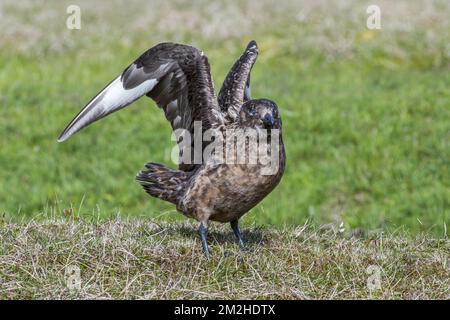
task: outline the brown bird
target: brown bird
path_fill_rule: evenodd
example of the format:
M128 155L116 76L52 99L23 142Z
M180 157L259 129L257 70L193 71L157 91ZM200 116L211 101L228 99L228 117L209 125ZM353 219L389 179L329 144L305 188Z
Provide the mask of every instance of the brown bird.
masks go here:
M235 63L225 79L219 94L216 99L207 56L196 48L186 45L170 43L161 43L146 51L88 103L63 131L57 141L62 142L86 126L128 105L145 95L153 99L164 112L174 131L184 133L177 136L179 149L179 169L175 170L156 163L147 163L136 179L150 195L175 204L178 211L200 222L199 231L204 252L209 257L209 252L206 236L209 221L229 222L239 242L240 247L245 248L237 221L274 189L281 179L284 172L286 158L281 132L282 124L277 105L272 101L265 99L252 100L250 96L250 73L258 54L256 41L251 41L242 55ZM249 156L255 146L264 151L257 161L235 161L240 156ZM227 142L244 137L243 150L232 144L232 148ZM198 145L195 135L199 124L203 140ZM212 131L214 139L205 139L204 134ZM250 131L258 134L257 140L251 140ZM273 170L266 170L270 167L276 162ZM224 160L223 154L232 155ZM206 152L212 145L210 154Z

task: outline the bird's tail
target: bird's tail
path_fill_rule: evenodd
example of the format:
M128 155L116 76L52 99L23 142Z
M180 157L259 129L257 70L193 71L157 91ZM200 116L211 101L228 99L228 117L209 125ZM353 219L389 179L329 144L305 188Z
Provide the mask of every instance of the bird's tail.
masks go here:
M179 197L182 196L185 184L188 179L188 175L185 171L173 170L156 163L148 163L144 166L147 168L137 174L136 179L142 186L147 193L154 197L157 197L175 204L177 204Z

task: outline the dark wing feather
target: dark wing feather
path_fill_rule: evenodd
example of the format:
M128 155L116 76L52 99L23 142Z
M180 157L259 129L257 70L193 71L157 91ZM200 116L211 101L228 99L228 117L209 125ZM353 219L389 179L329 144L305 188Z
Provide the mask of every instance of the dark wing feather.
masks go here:
M219 126L223 120L215 95L211 77L209 64L206 56L194 47L179 44L167 43L162 43L145 52L118 77L114 80L91 101L71 122L59 137L58 141L63 141L91 123L130 104L142 96L146 95L152 98L164 111L166 117L170 122L173 130L182 128L193 132L194 121L201 121L203 130Z
M235 63L229 72L223 83L222 87L218 96L218 100L221 111L227 114L228 118L232 121L236 119L238 113L243 103L251 99L250 94L250 72L257 58L258 52L258 48L255 41L251 41L242 55Z

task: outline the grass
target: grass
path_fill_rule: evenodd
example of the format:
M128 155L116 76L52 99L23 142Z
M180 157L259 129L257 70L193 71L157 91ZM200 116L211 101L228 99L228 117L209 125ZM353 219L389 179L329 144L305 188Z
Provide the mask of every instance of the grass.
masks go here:
M171 147L169 126L151 101L145 99L85 130L64 144L56 144L56 137L68 122L93 95L145 49L161 41L175 41L193 44L203 49L209 56L217 89L233 62L251 38L258 40L261 54L252 74L252 89L254 97L267 97L277 102L281 109L288 160L286 173L279 187L244 218L247 224L301 225L306 221L317 227L322 224L343 225L350 230L391 232L401 226L413 234L426 233L438 238L446 237L450 216L450 110L448 106L450 95L449 4L445 1L381 1L382 30L368 30L365 25L367 1L358 1L325 3L313 1L286 1L274 6L272 1L222 2L211 4L203 0L190 5L180 1L169 3L162 1L124 3L118 0L107 4L78 1L82 11L82 30L65 29L66 8L70 1L5 1L0 4L2 34L0 38L0 102L0 212L13 221L35 218L51 212L61 216L65 208L72 208L86 217L99 215L103 219L117 216L143 218L163 215L167 220L178 220L178 214L171 205L149 198L132 179L147 160L169 164L169 155Z
M316 228L309 225L281 228L269 228L250 226L244 228L244 234L249 248L248 252L240 252L233 236L229 229L215 224L209 235L212 257L209 261L203 256L195 225L187 223L170 223L159 220L113 220L105 222L87 221L65 218L19 224L2 222L0 230L0 299L72 299L77 298L100 299L235 299L363 299L372 298L395 299L450 299L449 241L430 239L428 235L419 235L411 239L401 234L375 234L363 236L328 227ZM79 282L73 270L79 270Z
M107 1L21 1L5 0L0 2L0 221L0 299L29 298L204 298L311 299L324 298L449 299L449 243L447 233L450 217L450 26L448 1L375 1L381 8L381 30L366 29L366 8L374 1L277 1L266 0L230 1ZM149 99L138 100L133 106L89 127L64 144L56 144L58 134L87 101L143 51L162 41L184 42L201 48L209 56L217 90L228 70L250 39L257 39L261 53L252 73L252 96L274 99L281 109L288 160L285 176L277 189L242 219L249 252L240 252L227 226L214 225L209 235L213 255L210 261L203 258L194 223L184 221L171 205L148 197L133 179L146 161L170 164L170 127ZM68 30L65 26L68 4L80 5L82 16L82 30ZM67 272L73 267L80 271L80 288L69 289ZM380 283L370 290L368 284L379 271Z

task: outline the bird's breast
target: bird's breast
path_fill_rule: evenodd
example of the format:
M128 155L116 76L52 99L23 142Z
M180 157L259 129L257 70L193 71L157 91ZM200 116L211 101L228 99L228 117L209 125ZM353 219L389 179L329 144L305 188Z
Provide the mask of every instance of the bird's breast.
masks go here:
M274 168L267 169L259 164L221 164L219 165L207 164L199 171L185 195L182 206L183 212L197 219L204 219L207 214L209 220L213 220L223 222L228 222L239 218L257 204L274 189L279 182L284 170L284 156Z

